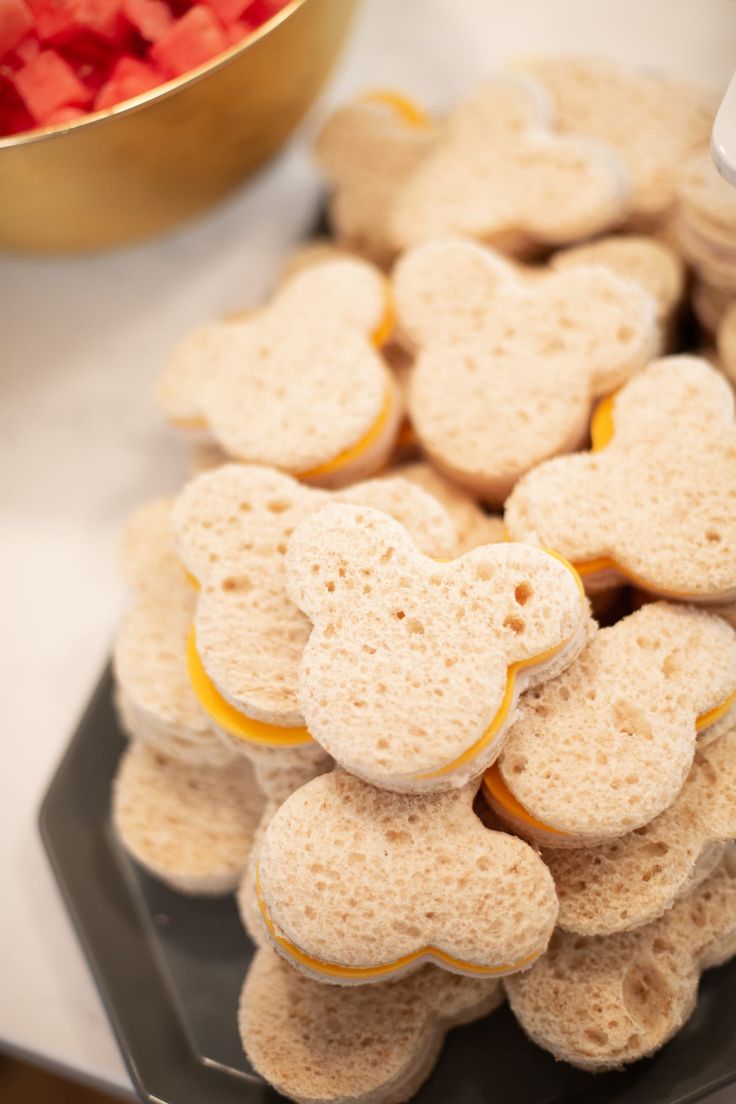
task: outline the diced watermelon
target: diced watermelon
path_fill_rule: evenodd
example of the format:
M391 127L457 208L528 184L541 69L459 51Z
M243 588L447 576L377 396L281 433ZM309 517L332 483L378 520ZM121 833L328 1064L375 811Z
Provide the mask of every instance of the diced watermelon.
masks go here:
M83 116L87 113L79 107L67 106L59 109L52 113L43 120L43 125L46 126L56 125L73 121Z
M202 4L195 4L186 14L176 21L172 27L150 47L150 58L167 78L178 76L200 65L227 48L228 43L223 29L209 8Z
M289 0L250 0L245 10L248 20L254 27L258 27L270 19L280 10L284 7Z
M38 56L41 51L41 46L39 41L35 34L27 37L14 49L14 57L20 65L32 60Z
M94 102L94 110L102 110L150 90L162 83L162 78L153 67L134 57L122 57L115 65L109 79L101 88Z
M18 46L33 28L33 15L25 0L0 0L0 57Z
M55 51L46 50L20 68L15 74L13 80L16 88L28 111L36 122L41 122L59 108L67 106L85 106L91 98L89 91L75 73L71 66Z
M122 42L128 28L121 11L121 0L28 0L34 15L40 40L55 45L69 44L87 32L111 43Z
M123 12L125 16L142 37L150 42L156 41L174 24L174 17L168 5L162 0L123 0Z
M238 20L224 27L229 47L235 45L247 37L253 32L254 28L249 22L242 20Z
M214 13L221 22L227 27L241 21L242 17L252 2L252 0L202 0Z

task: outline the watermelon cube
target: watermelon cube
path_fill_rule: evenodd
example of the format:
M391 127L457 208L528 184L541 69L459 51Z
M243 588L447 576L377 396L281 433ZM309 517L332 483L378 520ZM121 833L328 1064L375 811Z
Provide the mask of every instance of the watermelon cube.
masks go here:
M150 42L156 41L174 24L174 17L168 5L162 0L123 0L122 10L127 19L143 38Z
M56 125L73 121L87 114L83 109L71 106L66 106L59 109L47 116L43 123L44 126Z
M25 0L0 0L0 57L18 46L33 28L33 14Z
M102 110L146 92L162 83L162 78L153 67L135 57L127 56L119 59L114 66L109 79L100 89L95 99L94 110Z
M128 27L121 14L121 0L28 0L36 21L37 30L41 41L55 45L64 45L74 41L85 34L91 34L110 43L120 42L125 36Z
M34 34L25 38L14 50L14 56L18 64L22 64L36 58L41 51L41 46L39 40Z
M226 28L242 20L244 14L251 4L253 0L204 0L204 2L214 13L220 21L224 24Z
M90 93L69 64L56 51L44 50L34 59L23 65L15 74L13 79L16 89L29 113L38 124L58 109L67 106L84 106L90 101Z
M167 78L176 77L202 64L227 48L228 44L224 30L209 8L202 4L195 4L186 14L177 20L169 30L153 43L150 49L150 58Z
M238 20L225 26L225 31L229 47L235 45L246 38L253 32L254 28L249 22L242 20Z
M280 10L285 6L288 0L250 0L250 3L246 6L245 13L249 22L255 27L258 27L270 19Z

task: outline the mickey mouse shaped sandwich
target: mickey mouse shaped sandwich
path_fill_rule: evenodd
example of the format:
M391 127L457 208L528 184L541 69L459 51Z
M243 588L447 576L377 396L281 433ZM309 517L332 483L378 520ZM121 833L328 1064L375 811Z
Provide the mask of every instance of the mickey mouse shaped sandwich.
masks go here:
M271 797L282 798L284 777L299 784L327 766L329 759L310 737L297 698L297 674L302 651L309 635L309 623L287 594L284 562L289 538L300 521L332 499L328 492L304 486L280 472L256 466L226 464L189 482L178 498L174 514L178 555L199 591L193 628L189 638L189 673L195 694L210 721L255 763L261 785ZM363 483L337 493L342 501L365 503L385 510L405 523L411 536L431 555L451 556L457 537L445 511L428 493L400 478L385 478Z
M173 422L205 427L229 456L245 461L270 465L312 483L336 487L371 474L387 461L400 423L401 411L393 377L376 349L390 336L392 316L386 281L379 271L362 260L341 259L314 266L292 277L279 290L271 304L240 321L211 326L182 343L167 366L159 390L165 411L171 410Z
M366 507L333 504L307 518L292 535L287 555L288 587L293 600L313 623L299 671L299 703L311 735L343 767L372 784L396 791L417 792L455 788L478 776L499 753L522 692L564 670L583 646L589 621L580 583L570 565L532 546L504 543L479 547L451 562L440 562L421 553L399 523Z
M389 232L397 252L450 233L475 238L509 252L523 252L538 243L556 246L600 233L621 220L627 207L628 181L619 162L611 151L579 136L562 136L554 132L551 103L543 88L528 80L506 75L484 85L458 106L439 130L433 146L399 188L390 212Z
M457 973L494 978L527 967L545 950L557 916L557 903L552 878L539 856L521 839L486 828L472 809L477 783L441 794L409 795L379 790L342 771L333 771L308 783L289 797L271 819L259 845L256 888L261 919L271 944L293 967L319 980L340 985L367 984L398 977L428 962Z
M652 594L698 602L728 602L736 599L736 424L733 392L723 377L702 358L683 355L659 359L600 406L592 424L593 451L553 459L529 472L517 486L506 504L505 519L510 539L537 542L564 555L576 565L590 593L627 580Z
M611 627L599 630L577 659L558 678L525 695L523 715L513 727L500 756L484 777L484 793L501 819L525 837L551 848L589 846L623 835L646 825L675 801L692 766L697 740L713 739L732 725L736 711L736 633L722 618L697 608L658 602L647 605Z
M524 279L502 257L472 242L445 239L422 246L405 255L395 269L393 286L400 336L417 355L409 386L408 403L410 419L424 449L441 471L490 503L501 504L520 476L544 459L579 447L587 432L593 402L642 369L657 351L658 331L654 301L641 287L599 266L548 272L534 280Z
M555 118L560 131L572 137L583 134L593 137L611 151L623 168L631 185L628 214L633 224L654 227L673 211L681 166L693 150L707 150L718 101L713 90L655 72L634 70L602 56L564 55L534 56L524 59L513 67L524 75L541 84L553 101Z

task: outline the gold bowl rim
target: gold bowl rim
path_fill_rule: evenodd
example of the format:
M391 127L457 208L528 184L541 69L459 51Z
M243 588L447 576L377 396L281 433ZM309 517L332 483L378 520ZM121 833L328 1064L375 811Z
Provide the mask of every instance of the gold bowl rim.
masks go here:
M45 141L84 128L98 126L111 118L137 112L152 102L169 98L186 85L195 84L212 72L228 65L238 56L245 53L303 6L309 0L292 0L244 39L209 60L179 76L163 83L155 88L107 108L87 114L80 118L22 132L16 135L0 136L0 151Z

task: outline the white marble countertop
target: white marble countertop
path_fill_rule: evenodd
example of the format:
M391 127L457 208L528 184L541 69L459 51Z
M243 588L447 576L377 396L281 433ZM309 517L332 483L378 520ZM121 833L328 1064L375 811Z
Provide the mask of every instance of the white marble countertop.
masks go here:
M201 321L256 300L272 281L283 255L311 223L319 189L305 152L309 123L288 151L252 184L205 219L166 240L120 252L86 258L40 260L0 255L0 502L0 575L4 597L0 687L6 768L0 776L0 945L3 949L0 994L0 1045L129 1094L129 1083L98 996L53 882L37 835L36 814L42 794L108 654L122 598L115 560L117 533L126 514L139 500L177 485L185 460L179 447L159 423L149 398L151 382L172 340ZM597 49L634 62L657 65L725 85L736 56L736 4L731 0L513 0L368 0L327 98L333 101L354 90L383 85L399 86L435 104L457 96L511 54L532 49ZM718 1095L721 1103L736 1100L735 1091Z

